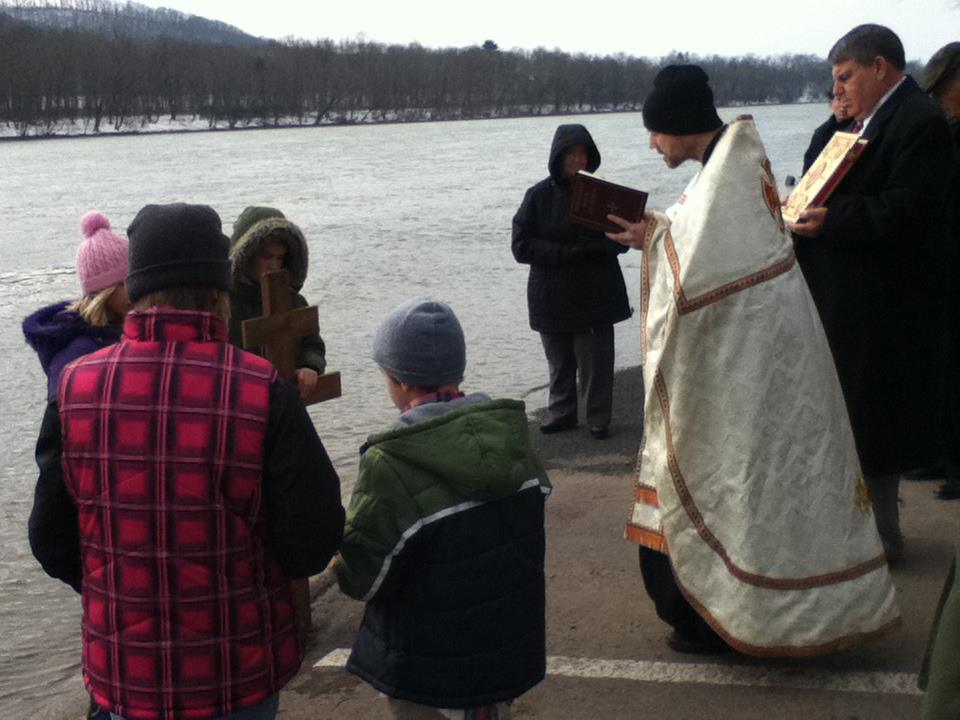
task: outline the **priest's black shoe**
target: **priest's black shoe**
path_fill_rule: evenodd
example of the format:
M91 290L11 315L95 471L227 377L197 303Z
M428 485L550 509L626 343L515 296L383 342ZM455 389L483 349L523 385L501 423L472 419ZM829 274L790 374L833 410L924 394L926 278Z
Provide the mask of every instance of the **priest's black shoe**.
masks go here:
M936 494L939 499L943 500L960 499L960 477L950 477L941 486Z
M558 418L540 425L540 431L545 434L551 434L571 430L575 428L577 423L575 418L571 419Z
M731 648L719 637L708 640L703 640L696 636L684 634L675 631L667 637L666 642L669 648L679 653L688 654L697 654L701 655L720 654L728 652Z
M917 481L936 480L942 480L947 478L949 473L947 469L944 465L940 464L934 466L918 468L908 471L903 474L904 479Z
M590 433L593 438L598 440L607 438L609 433L608 427L604 425L600 425L596 426L592 426L588 429Z

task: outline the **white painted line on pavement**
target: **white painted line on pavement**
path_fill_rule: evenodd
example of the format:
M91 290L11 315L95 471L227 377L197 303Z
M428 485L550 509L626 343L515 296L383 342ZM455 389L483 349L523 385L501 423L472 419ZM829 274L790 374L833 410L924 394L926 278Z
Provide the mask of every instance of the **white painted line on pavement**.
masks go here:
M813 689L826 691L918 695L923 693L916 688L917 675L908 673L874 672L851 672L831 670L796 668L775 668L752 666L629 660L620 660L547 657L548 674L570 677L588 678L623 679L648 682L751 686L796 689Z
M916 686L917 675L909 673L879 672L852 672L831 670L796 668L775 668L737 665L631 660L576 658L551 656L547 658L547 673L556 676L595 679L617 679L647 682L745 686L793 689L808 689L837 692L858 692L874 694L917 695L923 694ZM336 648L314 664L313 668L341 668L345 666L350 650Z
M350 649L339 648L330 652L314 664L313 668L341 668L345 666L350 653Z

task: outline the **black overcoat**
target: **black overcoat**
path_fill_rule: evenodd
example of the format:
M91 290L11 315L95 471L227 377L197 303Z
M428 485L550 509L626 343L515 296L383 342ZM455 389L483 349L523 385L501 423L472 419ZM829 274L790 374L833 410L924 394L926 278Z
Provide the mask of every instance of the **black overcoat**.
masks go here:
M863 154L831 196L822 234L815 238L797 238L797 255L826 330L847 404L863 470L868 476L895 473L932 464L942 459L942 427L949 348L949 262L947 198L956 162L948 125L940 108L908 77L875 114L862 135L869 141Z
M949 209L950 231L950 271L952 304L950 308L950 326L952 355L949 362L948 381L948 396L947 421L945 425L945 454L951 467L960 469L960 118L953 118L950 123L951 133L954 141L956 166L951 191L947 201Z
M839 121L836 119L835 115L831 114L828 119L814 130L810 143L804 154L803 159L802 173L805 174L812 165L831 138L836 131L849 131L854 122L850 119Z
M593 171L600 165L600 155L587 129L578 123L558 126L552 143L548 164L550 176L528 189L513 220L512 233L512 251L516 260L530 265L527 293L530 326L534 331L552 333L580 333L611 325L630 317L631 313L618 257L627 247L608 239L602 232L587 229L569 222L570 184L562 175L562 160L565 150L577 144L585 145L588 152L588 171Z

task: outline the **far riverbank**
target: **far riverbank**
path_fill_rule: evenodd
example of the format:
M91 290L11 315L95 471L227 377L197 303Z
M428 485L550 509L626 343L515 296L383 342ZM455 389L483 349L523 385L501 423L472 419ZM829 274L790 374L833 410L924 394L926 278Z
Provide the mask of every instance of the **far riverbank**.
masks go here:
M213 120L197 116L186 118L155 118L143 116L124 119L119 125L111 118L104 118L97 130L93 119L62 120L24 125L12 122L0 123L0 142L57 139L119 137L185 134L203 132L237 132L259 130L272 130L415 124L493 120L508 120L593 115L610 115L640 112L640 107L631 106L618 108L593 108L553 110L499 112L489 111L467 114L462 113L434 114L428 112L390 113L378 118L370 111L309 121L292 116L269 119L251 119L243 121ZM767 107L781 104L792 105L823 104L821 100L800 99L792 103L767 103ZM741 104L727 106L733 108L747 106ZM748 107L764 107L753 104Z

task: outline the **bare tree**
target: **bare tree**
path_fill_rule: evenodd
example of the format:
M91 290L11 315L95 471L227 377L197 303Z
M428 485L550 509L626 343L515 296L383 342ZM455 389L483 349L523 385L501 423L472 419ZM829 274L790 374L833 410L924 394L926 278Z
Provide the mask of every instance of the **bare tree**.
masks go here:
M79 121L99 132L105 119L118 129L129 127L134 119L201 117L210 125L281 124L286 118L311 123L465 118L590 111L636 110L641 107L658 67L673 62L698 62L706 68L719 103L791 102L819 97L830 75L825 59L802 55L771 57L698 57L680 52L656 60L621 54L601 57L546 49L502 51L490 38L473 47L430 49L417 45L380 45L362 37L337 43L327 40L219 44L180 39L195 30L190 17L172 10L154 10L131 2L121 5L105 0L19 0L0 4L0 122L12 123L19 132L44 131L63 121ZM58 23L27 24L54 12ZM10 7L18 9L21 21L3 12ZM91 18L96 18L98 31L90 29Z

